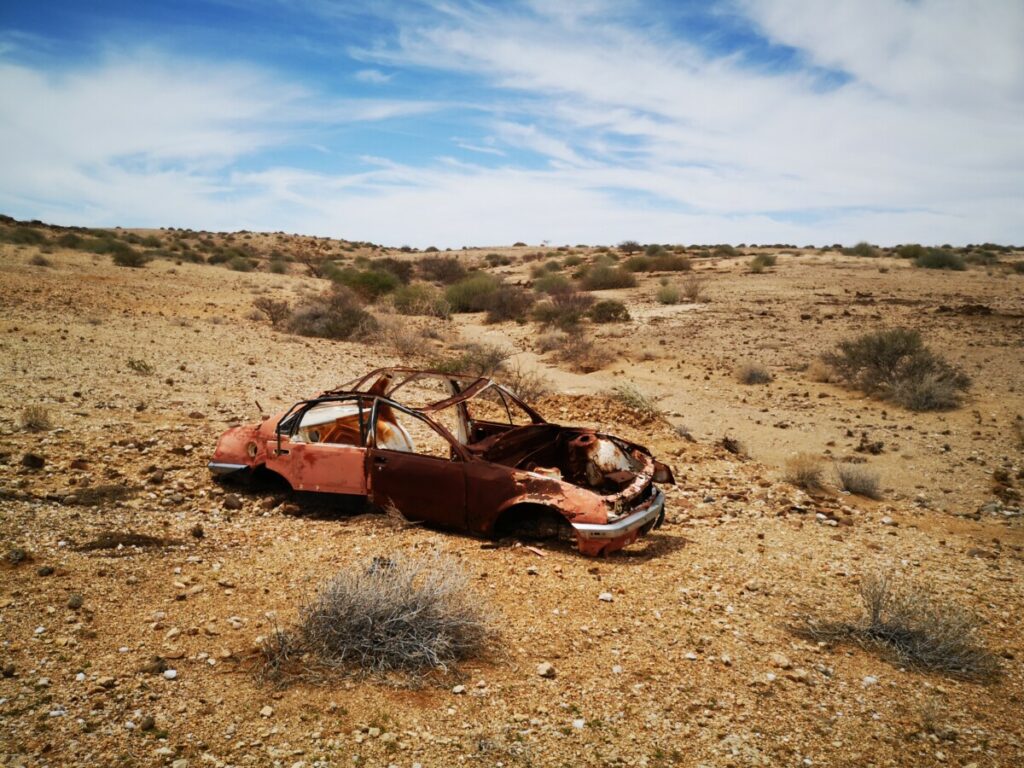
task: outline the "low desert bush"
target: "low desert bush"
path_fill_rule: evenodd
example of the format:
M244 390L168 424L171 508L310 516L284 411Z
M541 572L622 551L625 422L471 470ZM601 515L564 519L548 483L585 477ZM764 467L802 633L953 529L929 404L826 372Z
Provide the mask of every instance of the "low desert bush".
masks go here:
M291 677L316 680L342 673L381 675L400 673L417 677L435 670L446 671L455 663L485 652L496 636L490 619L482 607L487 603L475 596L463 568L450 558L395 555L373 559L346 569L321 586L316 595L300 608L297 626L286 630L279 629L262 644L262 677L284 683Z
M234 271L243 272L251 272L254 268L254 264L249 258L242 256L233 256L227 263L228 268Z
M918 256L914 260L914 265L918 267L933 269L941 269L958 271L962 271L966 269L966 264L964 258L959 254L952 251L940 249L930 249Z
M625 304L616 300L600 300L593 304L587 313L592 322L601 324L606 323L630 321L631 317Z
M733 245L725 244L720 244L715 247L712 252L711 255L715 257L734 257L739 255L739 253Z
M552 294L567 293L573 290L572 282L564 275L553 273L546 273L535 279L533 283L533 289L539 293Z
M355 293L350 289L342 285L336 285L321 294L306 299L296 306L288 323L289 330L299 335L340 340L346 340L371 331L376 327L376 320L362 306Z
M619 267L615 267L603 264L599 264L591 267L582 278L582 287L587 291L635 287L637 283L635 276L630 272Z
M403 284L409 283L412 278L414 270L414 264L410 261L397 259L392 257L382 257L372 260L370 263L371 269L388 273L394 276Z
M735 371L735 376L740 383L749 385L770 383L774 378L769 370L762 364L754 362L746 362L740 364Z
M644 393L632 384L623 384L615 387L610 391L609 396L626 407L647 418L653 419L661 417L663 413L654 399Z
M396 311L405 315L424 315L447 319L451 314L451 308L443 292L431 284L423 282L414 282L407 285L399 286L395 291L392 298Z
M1013 262L1011 269L1018 274L1024 274L1024 260Z
M859 242L851 248L843 249L843 253L854 256L874 258L878 256L879 252L877 248L871 244L865 241Z
M555 294L545 301L537 304L533 310L533 318L544 327L555 327L565 330L575 327L581 322L594 303L594 297L587 293L577 292Z
M268 271L274 274L287 274L288 268L286 261L275 259L268 262Z
M786 482L811 492L822 490L824 472L822 462L815 454L801 453L786 460L783 478Z
M552 385L549 379L534 369L525 369L518 362L506 368L500 375L501 383L526 402L531 404L538 399L551 393Z
M643 255L632 256L624 262L623 267L632 272L684 271L689 271L693 266L686 256L667 252L662 249L661 250Z
M927 250L924 246L915 243L903 244L895 247L895 256L904 259L916 259L926 254Z
M20 426L24 431L35 432L48 431L54 426L48 409L40 405L29 405L24 408L20 415Z
M383 269L373 269L361 270L350 267L334 271L329 275L333 281L349 288L365 301L372 303L382 296L395 290L401 284L401 280L391 272Z
M279 327L285 324L291 318L291 308L289 303L285 300L281 300L263 296L254 299L253 304L254 309L264 317L275 327Z
M154 366L143 359L129 358L127 361L128 368L134 373L145 376L152 375L155 371Z
M868 574L861 581L862 616L855 620L829 620L806 615L789 628L798 636L820 643L853 643L882 653L896 664L957 678L982 682L994 680L1000 673L999 659L980 644L978 637L979 619L961 607L941 599L923 587L911 585L895 585L884 575Z
M132 248L126 244L115 241L112 246L109 252L112 260L114 264L121 267L136 268L144 267L150 260L148 256Z
M47 268L52 266L52 263L42 253L38 253L29 258L28 264L32 266Z
M513 351L501 346L487 343L474 343L465 346L460 353L432 361L429 367L433 370L445 373L460 373L478 376L491 377L505 369L507 361L512 357Z
M752 258L749 264L750 271L759 274L764 272L766 268L775 266L777 262L777 256L773 254L758 254Z
M491 294L486 303L486 323L494 323L512 321L523 323L528 319L530 310L534 303L534 297L530 292L519 286L501 283L495 292Z
M896 328L866 334L851 340L841 342L837 350L823 356L824 361L848 384L872 396L891 401L915 411L945 410L957 407L964 391L970 387L970 378L925 346L918 331L904 328Z
M680 303L682 296L680 289L676 285L670 284L660 285L656 292L656 300L663 305L672 305Z
M467 270L457 258L451 257L430 256L419 259L416 263L416 269L424 279L445 284L453 284L463 279L467 275Z
M446 292L446 298L454 312L478 312L487 310L501 283L499 277L483 272L479 272L468 276L449 286Z
M4 227L0 227L0 242L21 245L40 245L46 242L46 237L39 231L31 227L22 225L23 226Z
M843 490L852 494L874 499L881 499L880 482L878 473L860 464L846 463L837 463L835 467L839 486Z
M577 331L570 334L561 335L555 353L559 361L569 366L576 371L587 373L599 370L611 361L612 355L606 346L597 344L585 333Z
M707 283L706 279L693 275L689 275L680 282L680 289L684 298L691 303L696 303L705 301L706 297L705 291Z
M642 249L642 246L636 240L625 240L618 245L618 249L627 254L639 253Z

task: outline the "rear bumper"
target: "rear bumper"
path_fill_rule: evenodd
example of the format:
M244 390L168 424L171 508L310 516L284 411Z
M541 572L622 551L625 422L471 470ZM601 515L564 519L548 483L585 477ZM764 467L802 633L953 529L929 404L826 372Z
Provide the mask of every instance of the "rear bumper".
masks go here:
M630 514L612 523L604 524L580 523L572 523L577 535L581 550L588 552L596 547L598 551L610 551L624 546L634 540L639 535L661 526L664 518L665 494L658 488L654 486L652 496L645 506L641 507ZM618 546L608 547L610 543Z

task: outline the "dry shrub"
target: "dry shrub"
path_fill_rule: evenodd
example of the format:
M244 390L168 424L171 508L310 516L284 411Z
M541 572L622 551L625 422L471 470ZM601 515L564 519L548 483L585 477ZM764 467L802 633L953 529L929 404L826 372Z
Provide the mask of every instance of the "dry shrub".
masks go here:
M749 385L770 383L773 380L773 376L765 366L759 363L751 362L745 362L738 366L735 373L737 379L740 383Z
M88 551L118 549L123 547L160 548L179 544L182 542L176 540L144 534L127 532L103 532L94 539L77 547L78 551Z
M35 432L47 431L53 428L53 424L52 419L48 409L40 405L29 405L24 408L20 415L20 423L21 427L24 431Z
M506 362L512 357L513 352L507 348L492 344L484 343L473 343L465 346L463 351L459 354L432 361L429 367L433 370L445 373L459 373L487 377L492 377L500 371L504 370Z
M824 471L820 458L814 454L800 453L786 461L784 476L786 482L808 491L816 491L823 488L823 479Z
M970 378L925 346L919 332L905 328L895 328L865 334L854 339L841 342L835 352L824 354L823 359L843 381L869 395L894 402L913 411L946 410L957 407L961 400L961 393L970 387Z
M706 301L707 297L705 292L707 280L696 275L688 275L679 285L683 296L691 303L697 303Z
M375 340L385 345L400 359L404 361L414 360L423 353L423 335L407 322L393 318L379 318L373 335Z
M501 382L515 394L529 404L552 392L552 385L549 379L537 371L524 369L518 362L504 371L501 375Z
M52 263L43 255L38 253L31 257L28 261L29 265L46 268L51 267Z
M289 304L286 300L279 300L264 296L254 299L253 304L254 309L269 321L273 327L279 327L287 322L291 316L291 308Z
M666 284L660 286L656 292L656 298L658 302L664 305L674 305L680 303L682 297L680 289L676 286L671 284Z
M630 409L635 411L644 416L653 419L662 417L663 413L654 399L647 395L631 384L623 384L613 388L609 394L610 397Z
M726 435L720 441L721 446L728 452L734 455L742 457L747 455L746 449L743 443L737 438Z
M474 596L463 569L450 558L435 555L378 557L345 570L321 586L317 594L300 609L298 623L292 630L278 630L261 646L262 676L282 683L296 677L317 682L341 673L385 676L393 672L418 677L435 670L447 671L452 664L485 652L496 636L488 615L483 610L484 601Z
M808 366L806 370L807 376L811 381L822 383L832 383L836 376L835 371L823 361L819 359L814 359Z
M524 323L535 300L531 293L519 286L501 284L495 292L491 294L486 303L487 314L485 320L489 324L508 321Z
M777 256L773 254L758 254L749 261L750 272L759 274L764 272L766 268L775 266L777 262Z
M873 499L881 499L880 481L878 473L860 464L842 463L837 463L835 467L839 486L843 491Z
M979 620L963 608L942 600L922 587L910 585L894 586L886 575L866 575L861 582L861 594L864 610L862 617L855 621L822 620L808 615L789 628L797 635L818 642L851 642L883 653L897 664L967 680L990 681L998 677L1000 670L998 659L978 642Z
M570 334L559 335L555 352L558 360L568 365L574 370L587 373L599 370L609 363L612 357L611 353L606 346L595 344L593 340L583 332L577 332Z
M575 328L582 320L594 303L594 297L587 293L574 291L552 295L548 300L535 305L532 317L544 327L554 326L563 330L569 330Z
M300 335L341 340L345 340L372 332L378 326L375 318L364 310L356 295L347 287L335 284L331 289L321 294L306 299L295 308L288 324L289 330Z
M417 271L427 280L447 284L454 284L466 276L467 270L456 257L445 257L431 256L420 259L416 264Z
M415 282L398 287L393 294L393 301L396 311L405 315L420 315L431 316L446 319L451 316L451 308L442 291L432 285L422 282Z
M600 324L615 322L625 322L631 319L629 312L625 304L616 300L603 300L595 302L587 313L592 322Z

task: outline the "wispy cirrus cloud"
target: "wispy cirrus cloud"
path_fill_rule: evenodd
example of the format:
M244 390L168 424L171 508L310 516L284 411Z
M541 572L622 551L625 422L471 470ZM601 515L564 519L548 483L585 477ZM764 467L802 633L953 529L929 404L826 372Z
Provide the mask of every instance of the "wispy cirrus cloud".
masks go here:
M609 242L629 237L650 241L1024 241L1020 211L1024 188L1024 64L1017 41L1024 33L1024 6L993 1L964 5L947 0L842 0L824 5L786 0L725 0L711 8L599 0L571 5L533 2L496 6L453 0L444 4L385 4L359 45L350 43L359 16L314 2L303 7L318 35L312 50L330 51L331 28L350 33L335 55L347 57L346 88L273 68L178 53L136 51L55 72L34 64L0 63L0 160L10 172L0 186L0 205L43 215L72 212L89 223L141 223L284 229L417 245L454 245L510 241ZM367 87L386 85L388 99L366 99Z

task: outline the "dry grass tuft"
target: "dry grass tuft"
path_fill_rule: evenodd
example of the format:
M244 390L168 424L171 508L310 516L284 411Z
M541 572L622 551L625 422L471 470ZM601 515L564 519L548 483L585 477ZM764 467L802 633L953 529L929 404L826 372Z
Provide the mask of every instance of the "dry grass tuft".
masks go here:
M876 500L881 498L880 481L878 473L863 465L847 463L837 463L835 467L840 489L853 494Z
M824 487L823 479L824 473L822 462L818 456L808 453L800 453L786 461L785 470L783 478L786 482L808 491L818 491Z
M343 571L321 586L317 594L300 609L298 625L289 630L278 629L262 644L260 676L280 683L296 678L317 682L344 672L377 675L399 673L416 678L435 670L447 671L451 664L485 652L496 635L489 618L470 589L467 576L454 560L436 554L430 557L414 556L378 557Z
M759 363L751 362L745 362L738 366L735 373L737 379L740 383L748 385L769 383L773 380L773 376L765 366Z
M552 392L552 384L550 380L538 371L525 369L518 362L507 368L500 376L501 383L507 387L515 394L528 403L532 403L542 397Z
M615 387L609 392L609 396L626 407L650 419L656 419L663 417L663 412L658 406L655 400L631 384L623 384Z
M24 408L20 415L20 426L24 431L35 432L47 431L53 428L53 424L52 419L48 409L40 405L29 405Z
M680 282L680 289L684 298L691 303L697 303L707 301L706 291L707 280L696 275L690 275Z
M881 651L895 663L952 677L983 682L993 680L1001 673L997 658L977 642L978 619L959 606L941 600L921 587L911 586L895 587L885 575L868 575L862 580L861 594L864 610L862 617L855 621L831 621L808 616L789 628L797 635L818 642L852 642L866 648Z

